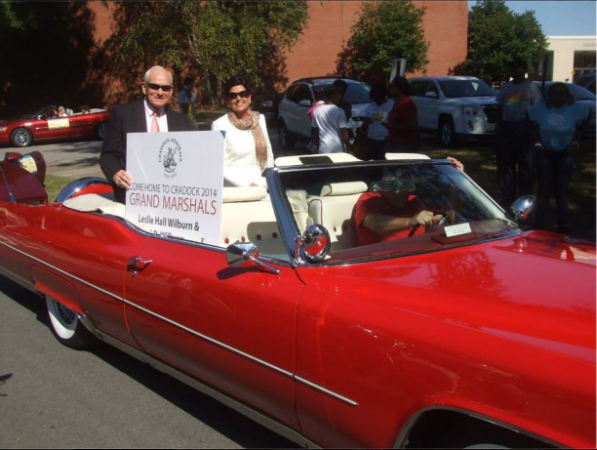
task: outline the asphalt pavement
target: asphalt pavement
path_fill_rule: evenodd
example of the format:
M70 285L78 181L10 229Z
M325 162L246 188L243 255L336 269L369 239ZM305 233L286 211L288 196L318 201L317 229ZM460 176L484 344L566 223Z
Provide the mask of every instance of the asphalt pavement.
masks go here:
M37 296L0 275L0 306L3 318L0 328L0 449L53 448L289 448L293 444L214 400L130 357L102 343L91 351L78 351L65 347L54 338L49 327L44 302Z

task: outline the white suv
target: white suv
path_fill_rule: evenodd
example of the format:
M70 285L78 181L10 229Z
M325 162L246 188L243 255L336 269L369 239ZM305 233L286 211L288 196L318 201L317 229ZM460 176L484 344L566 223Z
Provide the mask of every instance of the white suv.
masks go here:
M446 146L451 146L459 135L478 136L494 134L497 116L496 92L483 81L475 77L463 76L445 76L441 77L420 77L408 79L411 89L410 96L417 108L419 127L423 130L437 132L441 143Z
M311 120L308 113L315 101L315 91L324 89L326 85L330 85L337 79L342 79L347 85L347 90L344 96L344 100L351 105L352 117L351 128L357 128L363 123L358 119L363 116L366 108L370 102L369 93L370 87L366 83L351 79L334 77L315 77L300 79L294 82L288 87L280 101L278 112L279 116L279 135L281 149L291 145L296 138L310 139L311 129Z

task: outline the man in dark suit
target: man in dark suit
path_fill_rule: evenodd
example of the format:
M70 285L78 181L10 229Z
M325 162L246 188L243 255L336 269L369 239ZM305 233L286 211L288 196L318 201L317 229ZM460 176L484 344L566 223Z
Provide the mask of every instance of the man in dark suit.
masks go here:
M173 78L171 73L161 66L154 66L145 73L142 89L144 98L133 102L115 107L111 112L110 120L107 125L100 158L100 165L104 174L111 184L114 190L115 200L125 204L126 190L130 188L133 180L130 173L126 171L126 155L127 133L146 132L192 131L193 127L188 117L172 110L167 106L172 95L173 85Z

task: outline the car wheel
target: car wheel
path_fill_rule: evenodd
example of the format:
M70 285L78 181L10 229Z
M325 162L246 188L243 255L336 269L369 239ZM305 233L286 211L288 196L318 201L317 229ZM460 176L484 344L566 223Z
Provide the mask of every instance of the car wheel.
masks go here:
M294 141L284 122L281 122L279 128L279 139L280 149L284 149L290 147L294 144Z
M439 137L440 143L446 147L449 147L453 145L455 141L455 135L454 126L453 122L451 118L445 118L441 120L439 128Z
M105 136L106 130L106 122L103 122L99 124L96 129L96 136L99 140L103 140Z
M11 134L11 142L13 146L20 147L26 147L31 145L33 141L33 137L31 131L25 128L16 128Z
M77 313L56 300L49 295L45 296L48 316L53 333L62 344L75 349L84 349L90 346L94 339L90 332L84 326L81 322Z

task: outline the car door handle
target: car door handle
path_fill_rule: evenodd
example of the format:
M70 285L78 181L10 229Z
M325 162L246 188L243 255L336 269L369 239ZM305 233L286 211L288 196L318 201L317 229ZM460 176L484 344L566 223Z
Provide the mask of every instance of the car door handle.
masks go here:
M152 261L151 259L147 260L143 260L140 256L130 257L127 264L127 271L132 272L133 276L134 276L140 271L144 270Z

